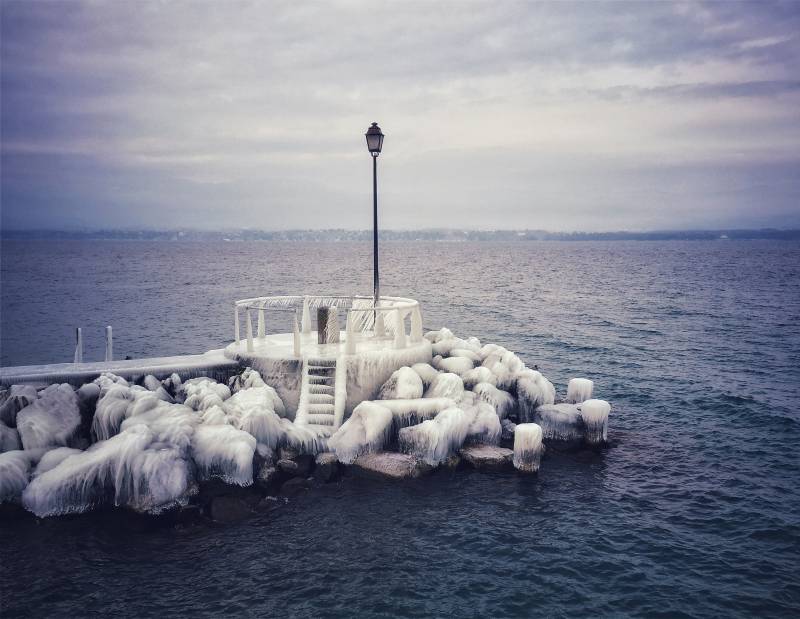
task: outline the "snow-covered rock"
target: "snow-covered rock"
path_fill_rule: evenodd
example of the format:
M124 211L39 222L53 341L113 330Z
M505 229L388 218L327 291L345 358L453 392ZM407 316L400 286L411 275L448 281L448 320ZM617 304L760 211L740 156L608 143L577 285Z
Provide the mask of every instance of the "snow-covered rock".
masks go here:
M506 391L499 389L489 382L480 383L474 387L473 392L482 400L492 405L500 419L504 419L515 410L517 404L516 400L511 394Z
M71 386L65 383L60 385L51 385L39 393L39 398L21 410L17 414L17 427L23 447L27 450L51 446L64 446L71 439L80 425L81 421L77 397Z
M578 404L592 397L593 387L593 381L583 378L574 378L569 381L567 390L566 403Z
M421 398L424 390L422 379L418 373L409 367L402 367L393 373L389 379L382 385L375 400L413 399Z
M264 387L266 384L257 370L248 367L240 374L234 376L229 379L228 385L232 393L235 394L244 389L248 389L254 387Z
M424 394L424 398L449 398L455 400L460 399L464 392L464 385L463 381L458 375L451 373L439 373Z
M206 377L200 377L191 379L181 384L177 391L176 400L184 404L197 411L201 411L216 405L221 407L224 401L231 397L231 390L226 386Z
M22 409L33 403L38 397L38 393L34 387L30 385L12 385L9 389L3 390L0 394L0 421L10 427L15 427L17 413Z
M273 450L278 447L285 433L281 419L275 411L276 403L280 403L279 409L283 410L283 406L275 390L265 384L264 385L240 390L228 399L222 403L221 409L227 417L228 421L237 428L247 432L256 438L259 443L263 443ZM213 418L218 419L217 406L212 406L209 410L213 411Z
M594 399L587 399L577 406L579 410L585 426L585 441L590 445L598 445L607 442L608 419L611 408L610 404L604 400Z
M468 358L462 357L453 357L443 358L435 357L433 362L434 367L443 372L447 372L463 376L474 368L474 362Z
M32 469L45 450L40 449L31 451L14 450L0 454L0 503L9 502L18 502L30 479Z
M555 389L551 382L544 377L540 372L527 369L520 373L516 381L516 390L519 409L519 420L523 423L535 421L534 416L535 411L539 406L553 404L555 400Z
M15 428L11 428L1 421L0 422L0 453L11 451L21 450L22 446L18 432Z
M417 363L410 366L421 378L424 386L427 387L431 384L438 374L438 371L434 367L427 363Z
M230 484L242 486L250 486L253 481L253 460L257 444L255 437L248 433L228 425L207 425L203 424L196 429L192 441L192 449L193 457L197 467L200 480L207 480L216 477Z
M48 451L43 454L32 474L34 476L40 475L58 466L62 461L71 456L81 453L83 452L81 450L67 447L59 447Z
M453 332L446 328L442 328L437 331L430 331L424 334L424 338L434 344L440 342L440 341L454 338Z
M543 451L543 434L542 429L539 425L532 423L524 423L515 426L514 439L513 462L515 468L524 472L536 472L539 470L541 458Z
M399 431L398 440L401 450L405 453L411 454L429 464L435 466L443 462L451 455L457 452L464 443L475 415L471 415L459 408L450 408L438 414L433 420L429 420L415 426L403 428Z
M363 454L374 453L382 450L390 439L393 423L393 415L390 409L382 405L380 401L366 401L357 406L350 417L331 437L328 442L328 446L342 463L349 464Z
M475 386L481 383L489 383L495 386L496 378L492 372L487 368L483 366L479 366L468 371L461 375L466 389L474 389Z
M473 418L468 429L466 441L471 444L477 444L496 445L499 443L502 429L499 418L493 407L489 404L479 400L470 411L465 411L473 413Z

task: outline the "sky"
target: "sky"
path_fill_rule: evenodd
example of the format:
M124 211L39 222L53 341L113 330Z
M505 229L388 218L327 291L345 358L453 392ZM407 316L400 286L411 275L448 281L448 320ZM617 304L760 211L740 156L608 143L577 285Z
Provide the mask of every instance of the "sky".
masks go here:
M800 227L800 2L638 3L418 2L279 2L2 0L0 111L2 150L0 224L4 229L189 228L216 229L372 228L372 168L363 133L376 120L386 135L378 166L380 225L385 228L532 229L582 231Z

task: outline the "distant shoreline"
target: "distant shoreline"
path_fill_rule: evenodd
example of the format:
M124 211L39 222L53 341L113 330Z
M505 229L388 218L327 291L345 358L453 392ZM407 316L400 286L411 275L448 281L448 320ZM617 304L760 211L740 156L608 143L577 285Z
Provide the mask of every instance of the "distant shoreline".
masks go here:
M386 241L492 242L565 241L656 241L679 240L691 241L762 240L800 240L800 229L781 230L775 229L703 230L631 232L624 231L610 232L550 232L538 230L498 230L492 231L438 229L408 230L382 230L379 239ZM216 231L188 230L107 230L0 230L0 240L95 240L216 242L228 241L347 242L369 241L373 238L371 230L345 230L341 229L269 231L263 230L238 230Z

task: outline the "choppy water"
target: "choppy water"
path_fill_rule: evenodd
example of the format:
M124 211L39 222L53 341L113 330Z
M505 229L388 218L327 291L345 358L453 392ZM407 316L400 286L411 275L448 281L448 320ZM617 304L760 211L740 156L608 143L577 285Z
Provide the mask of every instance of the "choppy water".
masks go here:
M800 244L748 242L552 243L505 244L385 244L382 253L382 292L412 296L422 301L426 327L450 326L455 332L508 346L548 375L562 392L570 376L593 378L598 395L613 402L609 451L547 457L538 478L471 472L444 473L403 485L351 480L318 490L241 524L224 526L205 524L179 530L114 514L8 524L0 532L2 616L164 615L343 616L787 616L800 614L800 412ZM116 354L136 356L197 352L218 346L232 335L231 300L257 294L369 291L372 283L369 244L180 244L133 242L7 242L2 245L2 364L70 361L74 326L84 326L87 360L103 356L102 326L114 325Z

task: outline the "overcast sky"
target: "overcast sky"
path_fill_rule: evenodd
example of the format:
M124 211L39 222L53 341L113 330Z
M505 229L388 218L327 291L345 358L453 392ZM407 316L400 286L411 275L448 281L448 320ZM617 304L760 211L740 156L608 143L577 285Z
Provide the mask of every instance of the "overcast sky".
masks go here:
M368 2L56 2L2 0L2 223L5 228L371 228L371 165L363 135L371 121L378 121L387 137L378 163L381 223L385 228L460 227L493 229L614 230L800 226L800 3L660 3Z

